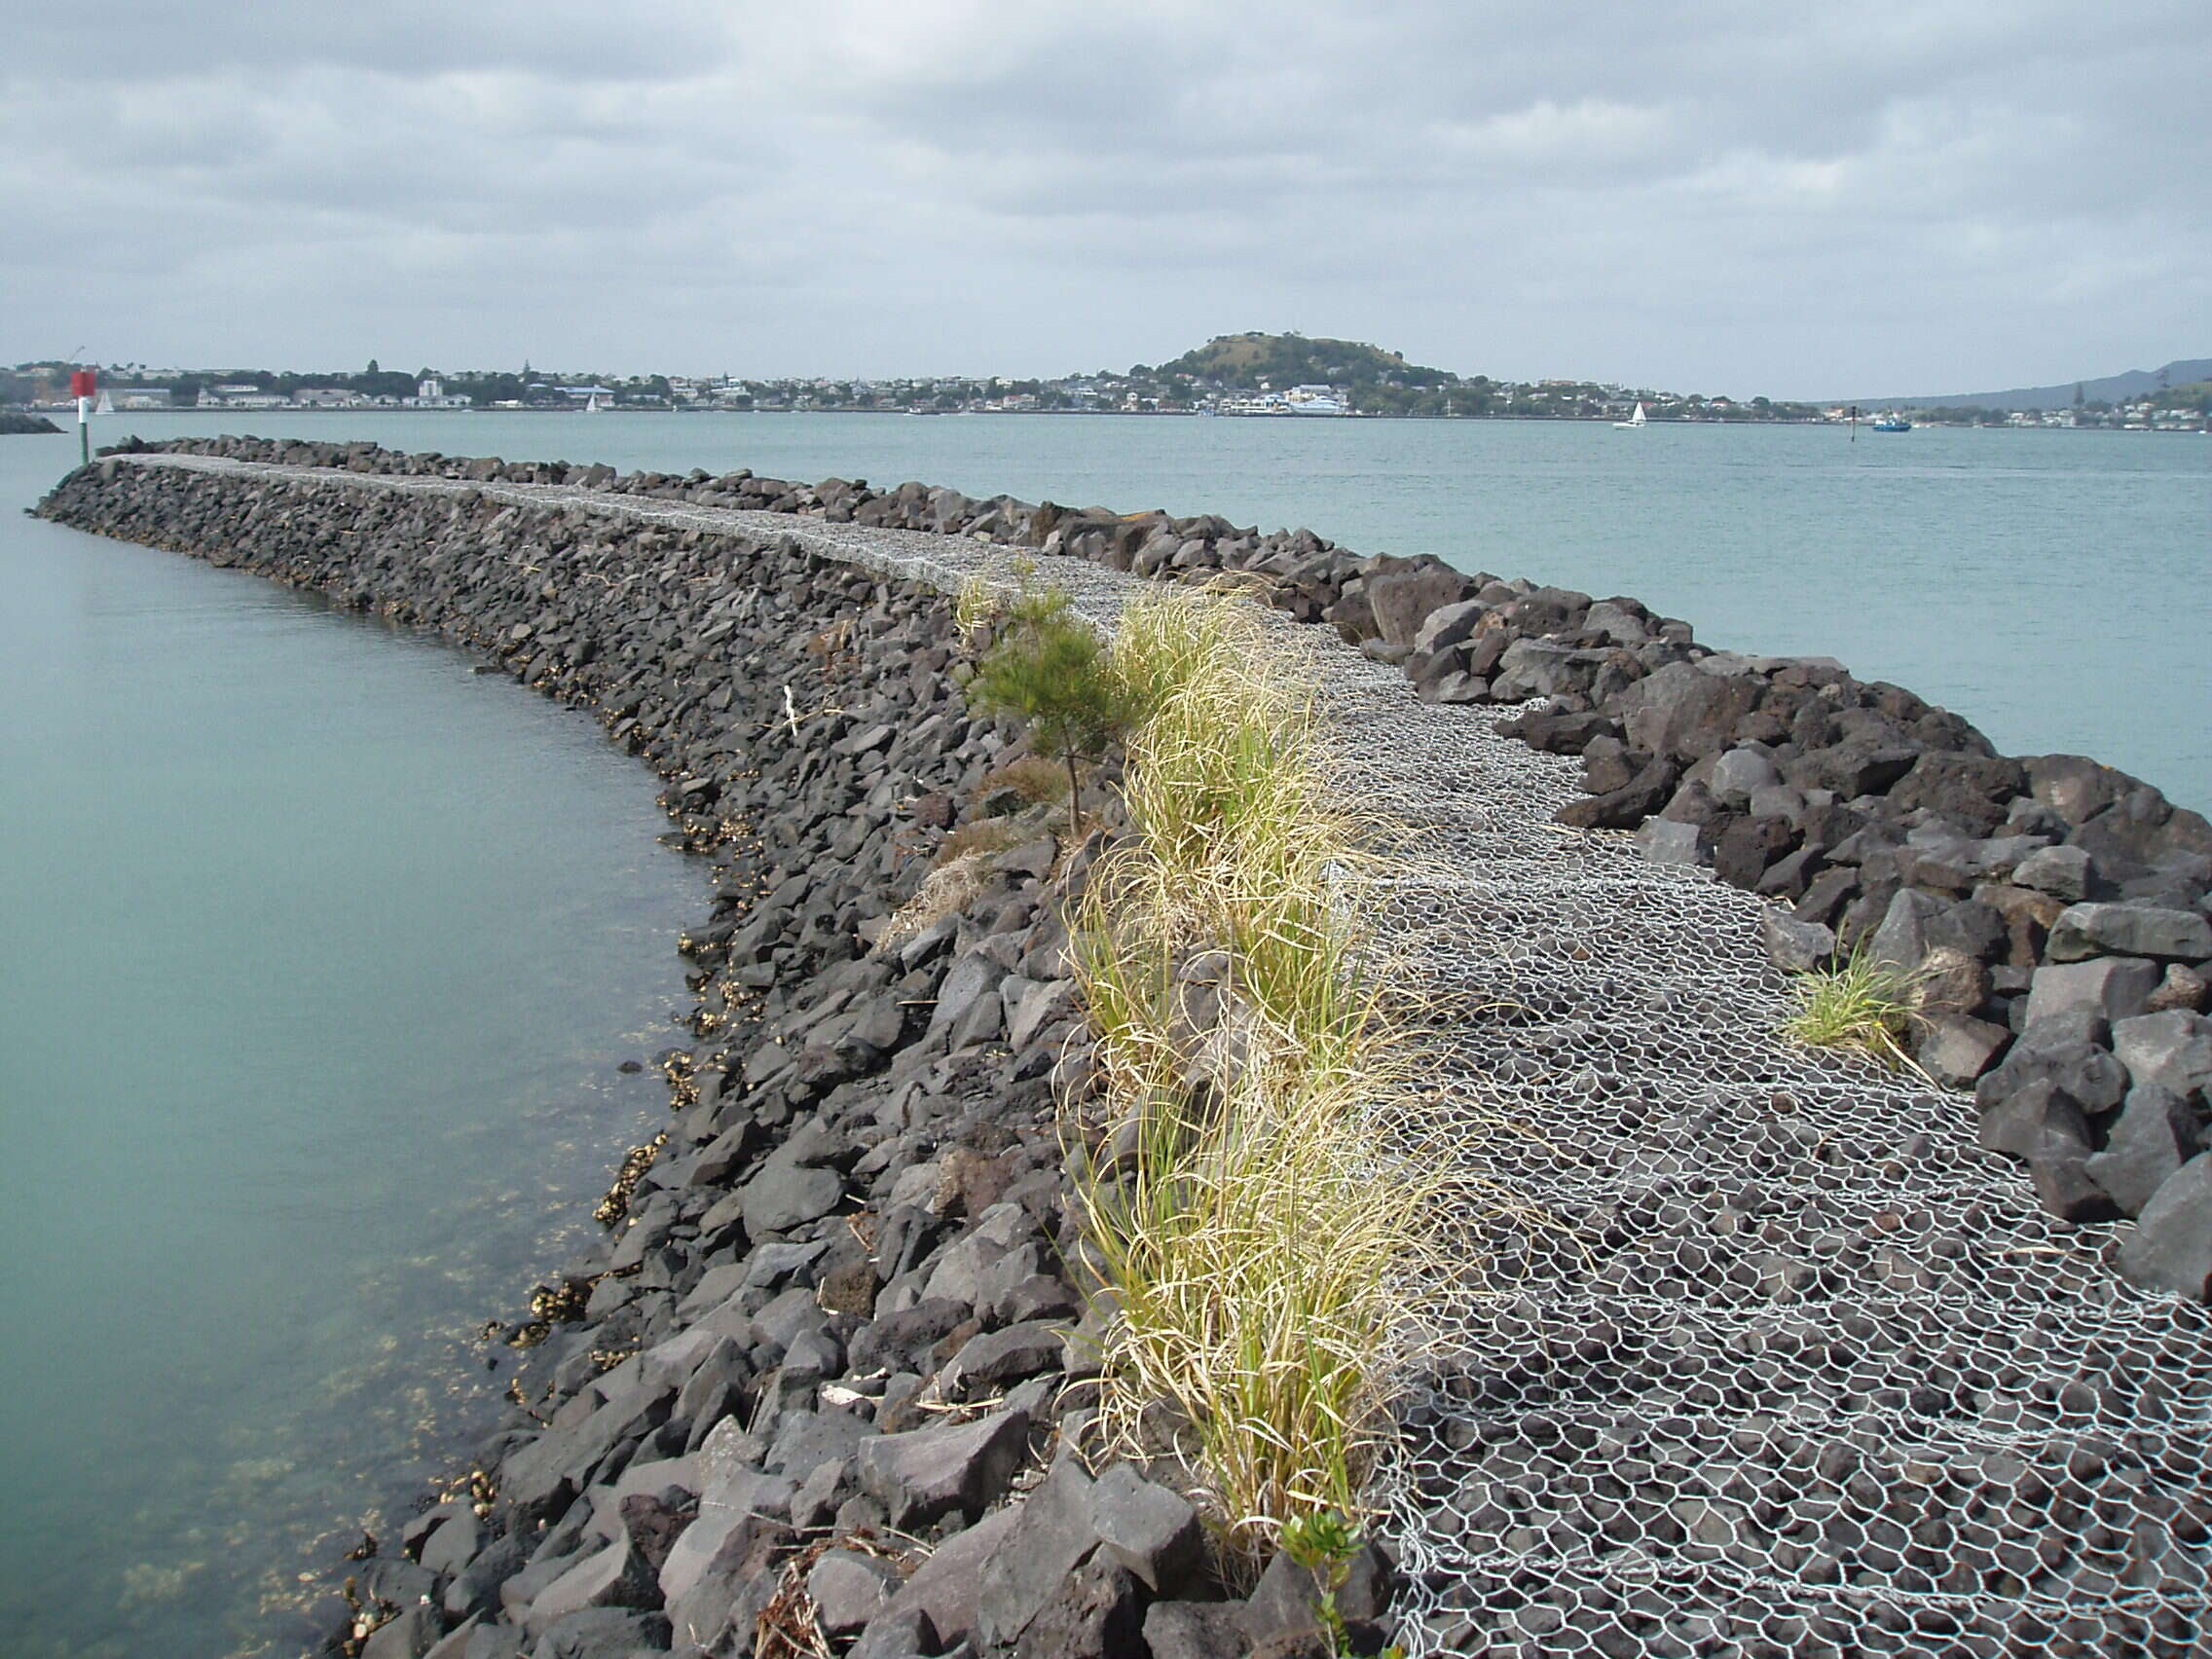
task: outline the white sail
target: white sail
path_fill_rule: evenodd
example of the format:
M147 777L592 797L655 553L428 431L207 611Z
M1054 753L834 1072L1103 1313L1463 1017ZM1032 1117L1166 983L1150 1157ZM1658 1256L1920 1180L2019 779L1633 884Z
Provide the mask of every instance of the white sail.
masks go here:
M107 416L115 413L114 405L109 391L101 390L93 413L102 416Z
M1626 421L1616 421L1613 424L1617 429L1641 429L1647 424L1647 417L1645 407L1640 400L1636 405L1632 418Z

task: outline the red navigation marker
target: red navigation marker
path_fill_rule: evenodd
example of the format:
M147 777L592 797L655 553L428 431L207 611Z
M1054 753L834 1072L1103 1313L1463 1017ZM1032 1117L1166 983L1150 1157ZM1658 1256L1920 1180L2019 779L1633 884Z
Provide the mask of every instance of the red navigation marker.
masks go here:
M70 395L79 398L88 398L96 395L96 371L88 368L71 371Z

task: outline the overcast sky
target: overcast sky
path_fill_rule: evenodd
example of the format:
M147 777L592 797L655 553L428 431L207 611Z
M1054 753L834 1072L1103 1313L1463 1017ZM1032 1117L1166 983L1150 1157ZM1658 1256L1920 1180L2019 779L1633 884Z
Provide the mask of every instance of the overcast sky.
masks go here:
M0 2L0 359L56 356L185 365L513 367L779 374L1056 373L1162 360L1216 334L1257 328L1368 340L1468 375L1587 377L1743 397L1966 390L2069 380L2212 352L2212 9L2201 0L2007 0L1581 4L1552 0L380 0L339 7L260 0Z

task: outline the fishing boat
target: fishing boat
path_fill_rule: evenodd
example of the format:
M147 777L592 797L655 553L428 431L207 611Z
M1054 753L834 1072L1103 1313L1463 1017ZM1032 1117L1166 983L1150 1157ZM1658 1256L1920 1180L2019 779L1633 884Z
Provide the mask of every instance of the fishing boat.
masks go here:
M1912 422L1901 417L1893 416L1874 421L1871 424L1871 429L1876 432L1893 433L1912 430Z
M1645 405L1640 400L1636 405L1632 417L1624 421L1617 421L1612 424L1616 429L1641 429L1648 424Z

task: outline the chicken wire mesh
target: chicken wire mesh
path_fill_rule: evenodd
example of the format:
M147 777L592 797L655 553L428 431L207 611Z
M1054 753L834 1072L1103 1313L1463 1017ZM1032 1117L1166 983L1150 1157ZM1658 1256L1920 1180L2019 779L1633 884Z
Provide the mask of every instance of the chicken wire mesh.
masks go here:
M1436 1087L1469 1173L1515 1203L1465 1219L1486 1245L1480 1270L1437 1295L1403 1410L1403 1441L1377 1487L1382 1530L1401 1560L1400 1640L1411 1654L1668 1656L1764 1659L1880 1654L2184 1656L2208 1651L2212 1327L2202 1307L2132 1290L2111 1269L2115 1229L2067 1226L2043 1213L2021 1172L1973 1146L1972 1105L1854 1058L1794 1048L1776 1035L1789 1000L1756 942L1760 902L1695 870L1647 863L1625 835L1562 830L1550 814L1577 793L1574 764L1498 737L1470 711L1423 707L1395 671L1326 642L1313 645L1348 783L1419 834L1428 852L1389 893L1384 926L1438 1008ZM535 486L343 476L343 485L568 504L686 528L793 539L826 555L946 588L1004 564L1007 550L956 538ZM1076 560L1037 561L1102 626L1143 582ZM158 462L333 483L331 472L166 456Z

